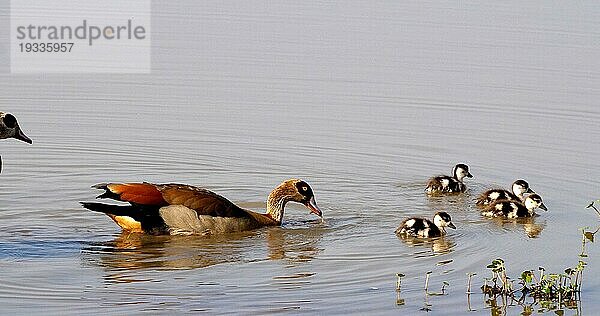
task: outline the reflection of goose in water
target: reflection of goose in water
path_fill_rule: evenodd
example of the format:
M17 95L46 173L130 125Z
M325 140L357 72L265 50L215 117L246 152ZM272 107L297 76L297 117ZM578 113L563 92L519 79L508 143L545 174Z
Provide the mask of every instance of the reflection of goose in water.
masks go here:
M500 218L495 218L491 221L496 224L502 228L512 231L520 230L522 226L525 233L529 238L537 238L546 226L545 220L538 221L538 217L524 217L512 219L505 218L499 217Z
M265 231L268 249L268 259L275 260L285 259L294 262L306 262L311 260L324 249L317 247L324 232L323 228L297 229L288 229L277 227L273 227Z
M323 250L317 246L325 230L320 228L292 228L271 227L247 232L218 235L208 238L200 238L196 236L180 236L136 234L123 232L112 241L94 243L83 249L84 255L89 262L110 268L111 278L116 282L125 282L127 270L142 269L196 269L225 263L270 260L288 260L292 262L299 262L310 261ZM127 280L132 282L136 280Z
M12 114L8 113L0 112L0 139L14 138L30 144L32 144L32 140L24 134L19 125L16 119ZM2 168L2 161L0 156L0 172Z

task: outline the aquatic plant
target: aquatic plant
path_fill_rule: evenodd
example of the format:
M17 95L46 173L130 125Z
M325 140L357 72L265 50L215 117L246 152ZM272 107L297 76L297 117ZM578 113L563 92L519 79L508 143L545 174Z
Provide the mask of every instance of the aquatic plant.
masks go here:
M560 307L566 305L570 306L579 299L579 294L581 290L582 274L584 269L587 264L583 261L579 260L578 264L574 267L565 268L564 273L553 273L543 274L544 270L540 270L540 275L538 279L532 270L527 270L522 272L519 278L521 286L517 291L522 293L519 301L523 302L526 296L533 298L535 303L539 303L543 306L555 306Z
M448 281L443 281L440 292L433 292L429 291L429 284L430 276L434 271L427 271L426 274L424 289L424 305L420 310L427 311L431 311L432 304L430 304L428 300L429 296L437 296L446 295L446 288L450 285ZM396 305L400 306L405 304L405 300L400 296L402 283L402 279L406 275L402 273L396 273L396 290L397 294L396 299Z
M472 294L471 289L471 285L472 277L478 274L470 272L468 273L467 274L468 278L467 287L467 294Z
M396 287L396 291L399 292L401 291L401 281L402 279L405 275L402 273L398 273L396 274L397 278Z
M490 295L506 294L510 294L512 291L512 281L510 281L506 274L506 271L503 259L497 258L490 263L486 268L491 270L492 276L491 278L486 278L484 284L482 288L483 293ZM491 284L487 285L489 281Z
M425 288L424 286L425 293L426 295L437 296L445 295L446 294L445 291L446 287L450 285L449 284L447 281L443 281L442 284L442 286L440 292L430 292L429 289L429 278L432 273L432 271L427 271L426 273Z
M520 287L519 289L513 289L513 282L506 274L506 267L503 259L497 258L488 265L487 269L491 270L492 276L484 279L484 283L481 288L483 293L488 296L487 302L493 307L497 305L496 301L497 297L502 298L503 306L506 307L509 300L523 306L525 308L540 304L538 305L543 308L554 310L564 307L572 308L577 307L583 278L583 272L587 263L580 259L575 267L566 268L563 273L547 273L544 267L538 267L539 275L537 277L533 270L524 270L518 278ZM531 298L531 301L526 302L527 298Z
M596 208L594 204L597 202L600 203L600 200L595 200L597 201L593 201L585 208L590 208L594 209L596 213L597 213L599 217L600 215L600 211Z

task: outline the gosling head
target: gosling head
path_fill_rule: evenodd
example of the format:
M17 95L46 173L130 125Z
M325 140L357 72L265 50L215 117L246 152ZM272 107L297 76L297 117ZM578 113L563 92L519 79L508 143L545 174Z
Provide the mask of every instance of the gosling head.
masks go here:
M13 138L23 141L27 143L32 144L32 140L23 133L18 123L16 117L9 113L4 113L0 112L0 139Z
M456 229L456 227L452 222L451 218L449 214L445 212L439 212L434 215L433 221L435 225L443 229L443 228L448 227L455 229Z
M465 164L460 163L456 165L453 169L453 175L457 180L462 181L465 177L472 178L472 174L470 174L469 169L469 167Z
M534 193L529 186L529 185L525 180L519 179L514 182L512 186L512 191L517 197L521 197L522 198L525 193Z
M544 204L541 197L537 194L532 194L528 196L527 197L524 202L526 208L531 212L532 212L537 208L539 208L545 211L548 211L547 207Z

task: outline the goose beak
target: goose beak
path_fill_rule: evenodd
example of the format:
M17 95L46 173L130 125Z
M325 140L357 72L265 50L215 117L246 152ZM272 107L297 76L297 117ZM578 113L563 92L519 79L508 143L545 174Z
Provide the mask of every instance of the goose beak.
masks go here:
M14 138L30 144L32 144L32 140L27 136L23 133L19 127L17 127L17 130L14 136Z
M451 221L448 225L448 227L453 228L451 229L456 229L456 227Z
M531 188L527 188L526 192L524 193L535 193Z
M315 196L311 197L309 201L303 204L310 210L311 214L312 213L320 217L322 217L322 212L318 206L317 205L314 197Z
M539 208L545 211L548 211L547 206L546 208L545 204L541 203L543 204L540 204Z
M473 177L471 173L469 173L471 172L467 173L466 177L471 178Z

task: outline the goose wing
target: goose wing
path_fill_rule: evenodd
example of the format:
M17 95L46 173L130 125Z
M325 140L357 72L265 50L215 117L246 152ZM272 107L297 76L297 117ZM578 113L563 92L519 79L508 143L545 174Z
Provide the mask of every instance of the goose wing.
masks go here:
M100 184L93 187L107 191L97 198L110 198L116 200L130 203L135 205L158 206L181 205L193 210L199 215L205 215L223 217L247 217L248 213L227 199L209 190L189 185L179 184L154 184L153 183L120 183Z

